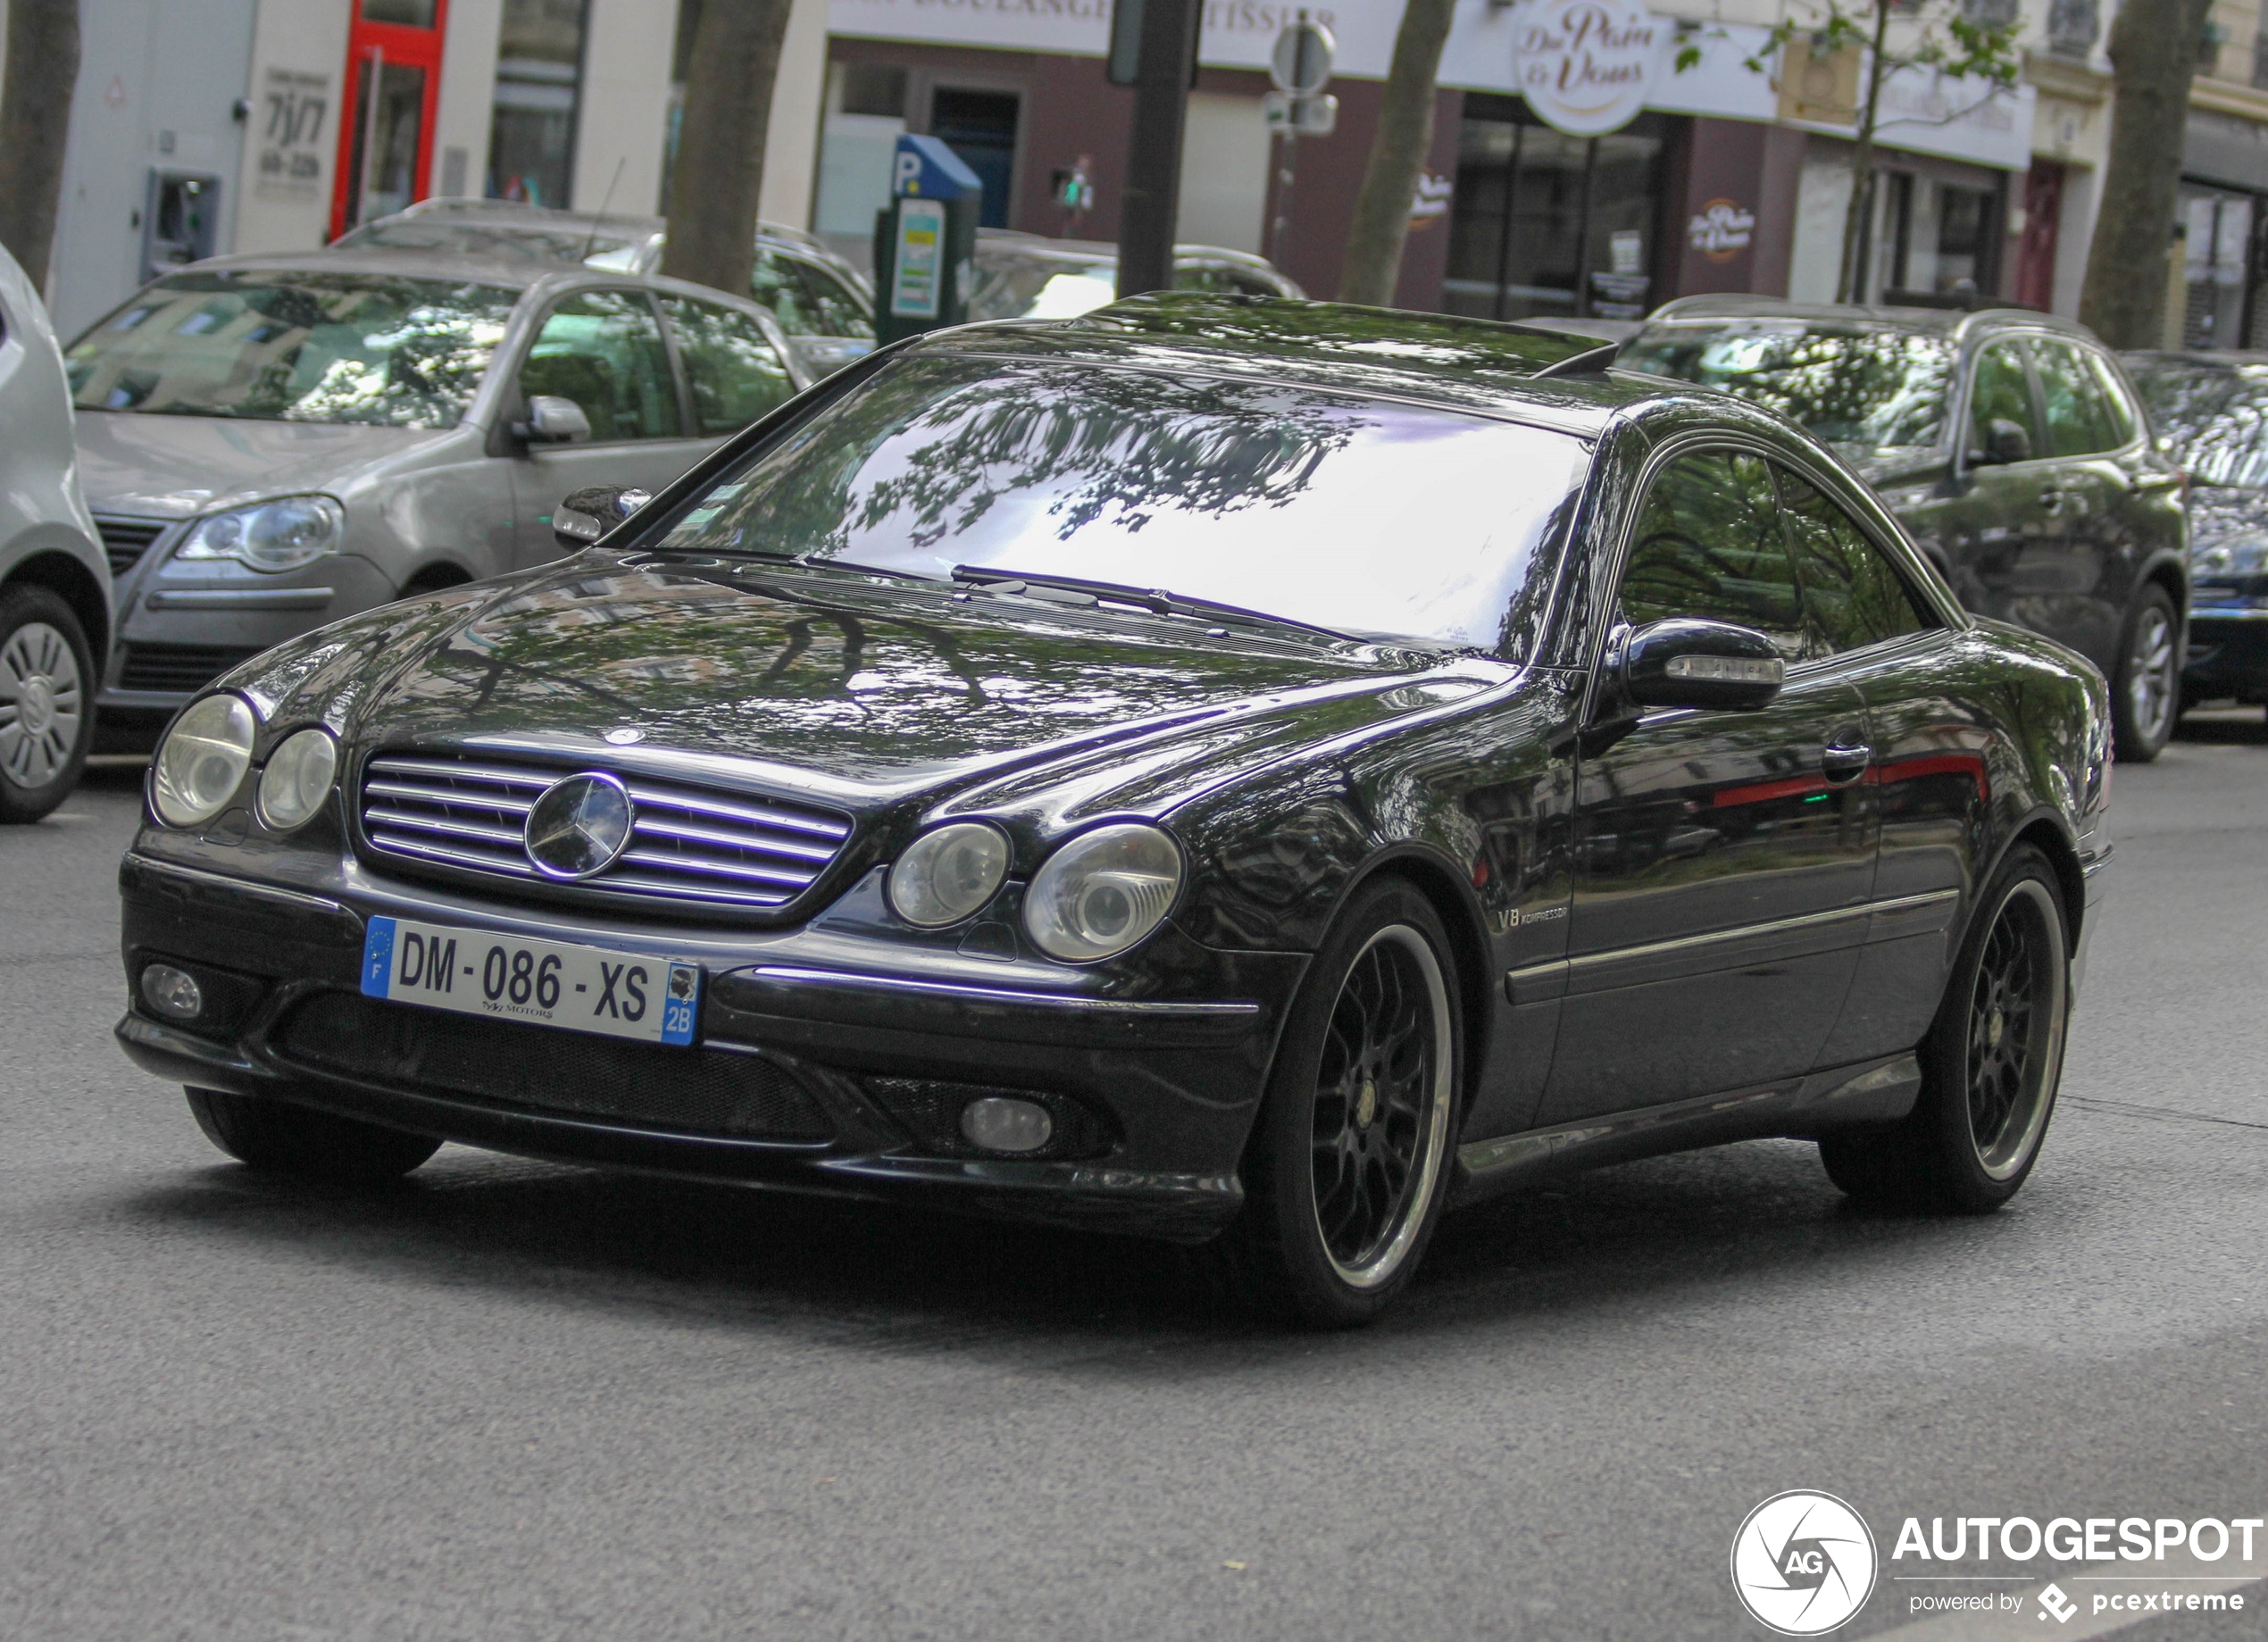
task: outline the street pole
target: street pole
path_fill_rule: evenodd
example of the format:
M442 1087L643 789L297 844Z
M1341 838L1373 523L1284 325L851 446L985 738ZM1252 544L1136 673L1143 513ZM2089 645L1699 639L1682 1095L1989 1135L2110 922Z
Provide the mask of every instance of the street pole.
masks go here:
M1119 243L1117 294L1122 297L1147 291L1171 288L1188 93L1193 77L1203 0L1143 0L1136 97Z
M1278 206L1272 226L1269 260L1280 268L1285 265L1288 243L1291 227L1294 189L1296 185L1297 130L1296 127L1287 127L1280 138L1282 163L1278 172Z

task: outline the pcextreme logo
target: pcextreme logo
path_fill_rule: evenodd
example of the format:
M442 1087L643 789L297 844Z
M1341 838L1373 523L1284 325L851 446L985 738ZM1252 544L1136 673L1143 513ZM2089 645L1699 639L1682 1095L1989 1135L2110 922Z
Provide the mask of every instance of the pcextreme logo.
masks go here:
M1878 1572L1878 1550L1872 1532L1853 1508L1835 1496L1795 1489L1774 1496L1755 1508L1742 1522L1733 1540L1731 1579L1742 1604L1759 1622L1785 1636L1809 1637L1832 1630L1855 1615L1872 1594Z

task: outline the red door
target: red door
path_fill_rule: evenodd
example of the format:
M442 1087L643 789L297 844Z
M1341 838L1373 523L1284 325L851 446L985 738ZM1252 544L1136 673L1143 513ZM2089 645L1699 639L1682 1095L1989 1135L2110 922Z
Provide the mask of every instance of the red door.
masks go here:
M2024 203L2025 218L2019 249L2015 299L2018 304L2046 313L2053 307L2064 166L2035 159L2027 176Z
M355 0L348 45L345 109L330 225L330 237L401 209L430 193L432 150L447 0Z

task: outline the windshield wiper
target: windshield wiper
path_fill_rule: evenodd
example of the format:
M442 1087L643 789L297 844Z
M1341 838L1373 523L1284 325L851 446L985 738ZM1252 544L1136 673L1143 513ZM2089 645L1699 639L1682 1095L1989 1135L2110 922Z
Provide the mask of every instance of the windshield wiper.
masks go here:
M1294 629L1339 643L1361 643L1352 635L1295 619L1225 603L1177 594L1168 590L1055 574L970 565L955 565L951 573L955 581L1013 592L1029 585L1090 596L1096 602L1107 601L1132 606L1155 614L1259 624Z

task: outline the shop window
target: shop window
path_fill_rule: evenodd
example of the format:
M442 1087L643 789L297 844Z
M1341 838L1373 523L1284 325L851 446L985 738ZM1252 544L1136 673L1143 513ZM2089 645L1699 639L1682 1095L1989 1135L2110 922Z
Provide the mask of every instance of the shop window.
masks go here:
M930 133L948 145L981 180L984 190L980 220L982 227L1008 228L1021 100L1014 93L939 88L932 93Z
M499 38L488 196L555 208L571 204L586 17L586 0L504 0Z
M876 213L888 204L891 159L896 138L906 129L907 74L902 65L838 62L830 64L813 221L813 230L863 257L872 234Z
M2251 196L2184 187L2180 215L2186 296L2182 329L2183 346L2193 348L2235 347L2243 344L2251 245L2254 238L2255 205Z
M1497 319L1643 313L1664 295L1653 289L1664 157L1672 127L1665 116L1645 113L1622 130L1596 139L1570 137L1538 123L1518 99L1468 94L1461 131L1444 304L1447 312Z

